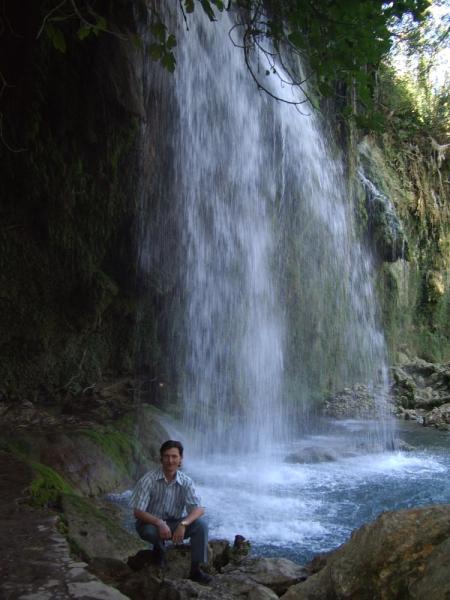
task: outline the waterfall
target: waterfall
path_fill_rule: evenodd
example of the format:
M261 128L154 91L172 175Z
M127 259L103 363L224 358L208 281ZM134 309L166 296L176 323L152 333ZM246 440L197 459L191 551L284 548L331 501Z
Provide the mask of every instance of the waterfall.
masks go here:
M356 237L343 163L336 148L325 135L319 116L310 108L300 112L294 106L274 100L256 88L245 65L241 49L232 44L228 34L232 25L229 14L212 24L199 14L189 21L189 32L179 28L176 74L161 74L152 81L149 108L154 111L157 101L164 104L157 109L162 119L156 133L149 124L147 134L158 141L159 184L152 183L151 200L158 196L152 216L155 225L143 234L142 267L170 283L162 284L173 291L170 314L172 329L169 345L180 398L184 407L184 421L199 451L263 452L295 435L308 423L318 397L360 381L379 391L386 387L386 350L383 336L377 325L371 258ZM385 410L384 392L380 392L380 428L377 434L386 442L392 434ZM286 96L286 86L272 73L266 82L275 95Z

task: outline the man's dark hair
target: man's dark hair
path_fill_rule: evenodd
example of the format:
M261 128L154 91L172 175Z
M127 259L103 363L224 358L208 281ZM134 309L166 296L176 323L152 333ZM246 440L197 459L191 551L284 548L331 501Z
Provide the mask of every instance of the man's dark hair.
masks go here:
M183 457L183 446L180 441L172 440L167 440L161 445L160 450L160 457L162 458L164 452L172 448L177 448L179 451L181 457Z

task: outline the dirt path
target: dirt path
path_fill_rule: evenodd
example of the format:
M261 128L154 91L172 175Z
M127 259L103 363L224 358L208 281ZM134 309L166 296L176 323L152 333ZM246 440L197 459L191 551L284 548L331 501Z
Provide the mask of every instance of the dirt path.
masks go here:
M29 467L8 453L0 452L0 597L4 600L47 600L76 599L95 600L99 599L124 600L126 596L101 582L86 570L86 564L71 557L68 543L56 528L57 517L48 510L30 507L27 503L27 488L34 477Z

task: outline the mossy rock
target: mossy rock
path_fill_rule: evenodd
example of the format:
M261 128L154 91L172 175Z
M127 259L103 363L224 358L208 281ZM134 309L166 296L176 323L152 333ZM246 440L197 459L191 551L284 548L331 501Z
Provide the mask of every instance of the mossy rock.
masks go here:
M113 506L104 502L98 502L72 494L63 494L61 498L61 504L63 512L62 521L66 535L74 551L87 562L91 562L94 558L107 557L120 560L125 560L131 555L148 546L137 537L127 532L121 525L121 515Z
M33 469L36 475L29 487L31 498L31 504L39 506L51 506L59 503L62 494L73 493L73 489L61 476L48 466L38 463L33 462L29 464Z

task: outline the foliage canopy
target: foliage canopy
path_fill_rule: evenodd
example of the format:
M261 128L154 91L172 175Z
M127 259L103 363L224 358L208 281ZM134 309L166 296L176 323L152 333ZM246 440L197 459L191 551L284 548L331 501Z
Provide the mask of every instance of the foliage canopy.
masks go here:
M279 60L289 52L298 53L306 57L315 89L321 96L335 93L335 81L346 83L347 89L353 90L358 101L364 109L372 109L373 73L392 45L392 25L407 17L413 24L422 21L432 0L394 0L387 2L380 0L227 0L180 0L178 6L188 27L190 14L200 9L212 21L218 20L222 11L232 11L241 32L244 52L265 52L262 41L268 38L272 43ZM120 23L111 23L105 15L105 3L100 0L52 0L44 3L45 12L40 33L45 32L57 50L64 52L66 47L65 36L65 27L68 21L78 23L75 31L80 41L105 31L121 37L128 37L129 33L121 31ZM175 71L176 61L177 41L167 24L174 7L157 0L149 0L145 4L149 14L151 32L153 39L148 47L151 58L160 62L169 71ZM132 34L133 42L143 44L141 36ZM260 87L264 89L264 82L254 77ZM292 75L292 85L296 84L296 78Z

